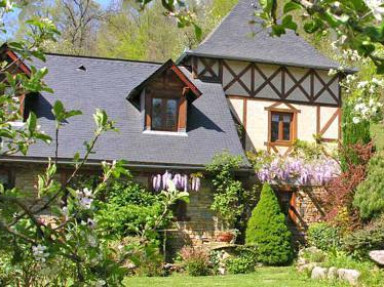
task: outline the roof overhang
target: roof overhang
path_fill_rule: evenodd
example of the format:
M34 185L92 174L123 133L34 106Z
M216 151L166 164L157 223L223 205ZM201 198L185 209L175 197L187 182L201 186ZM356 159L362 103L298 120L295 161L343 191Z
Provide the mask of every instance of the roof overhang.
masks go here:
M2 60L7 60L6 57L8 57L17 67L22 72L29 77L31 75L31 71L30 69L20 58L9 46L7 43L4 43L0 48L0 56Z
M168 70L172 70L177 76L189 89L194 97L193 96L192 101L201 96L202 92L196 87L194 83L188 79L188 78L172 60L171 59L166 62L158 69L146 79L137 86L128 94L127 99L130 101L135 101L139 96L144 88L149 84L157 77L161 75L164 71Z
M127 162L123 165L127 168L138 170L157 170L161 169L180 170L202 171L206 170L206 165L202 164L198 165L194 164L162 163L138 162ZM0 158L0 163L17 164L39 164L44 165L50 163L50 158L46 157L37 157L15 156L4 156ZM84 165L84 166L98 168L96 167L101 167L101 163L106 160L88 159ZM67 166L73 166L75 162L69 158L60 158L56 161L58 165ZM245 165L240 167L237 171L246 174L250 173L254 173L254 169L250 166Z
M247 56L241 57L234 56L228 55L222 55L206 53L199 52L189 50L191 51L186 51L177 59L176 63L181 64L183 60L187 59L187 58L192 56L199 57L204 57L214 59L221 59L237 61L242 61L258 63L291 67L300 68L307 68L312 69L329 71L331 69L338 70L339 66L327 66L305 65L299 65L296 63L285 62L279 61L269 61L262 59L246 57ZM346 68L342 73L348 74L352 74L358 72L358 70L354 68Z

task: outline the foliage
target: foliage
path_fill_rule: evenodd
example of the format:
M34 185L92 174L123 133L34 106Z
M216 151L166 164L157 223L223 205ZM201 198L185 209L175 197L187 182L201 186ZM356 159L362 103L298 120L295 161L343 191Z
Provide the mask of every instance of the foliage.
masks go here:
M355 106L355 102L345 102L343 106L342 121L342 125L343 145L346 146L354 144L367 144L371 141L370 132L370 121L363 121L358 123L354 123L354 113L353 113Z
M137 235L138 233L148 221L161 216L162 208L161 202L162 198L147 191L138 184L131 181L131 179L124 179L124 180L113 183L106 193L107 197L101 201L98 202L97 220L101 231L111 236L119 238L129 235ZM161 225L166 225L169 218L167 217Z
M384 247L384 218L380 217L369 224L365 226L361 229L355 231L347 235L343 239L343 249L349 254L361 259L366 259L369 251L374 250L382 250Z
M246 244L256 245L258 252L258 261L270 265L281 265L289 263L292 259L293 253L291 243L291 233L285 223L285 217L281 210L275 194L270 185L266 183L263 187L260 200L255 208L249 221L246 232Z
M353 269L357 270L361 272L361 278L359 278L360 284L363 286L373 286L377 287L381 286L384 279L384 273L379 269L375 268L375 264L373 262L369 261L358 260L353 256L343 251L334 251L332 252L328 252L326 259L322 265L325 267L333 267L340 268Z
M357 164L355 160L355 157L351 158L344 153L346 161L347 168L342 172L340 176L331 181L326 188L326 192L324 192L321 199L323 203L326 213L325 219L331 223L341 228L341 232L343 233L349 230L354 229L358 226L360 222L358 212L352 203L357 186L366 178L366 166L372 154L372 144L365 145L357 144L352 146L353 152L358 158ZM342 148L341 152L346 152Z
M210 271L209 266L209 254L203 249L195 248L187 246L184 246L180 252L180 255L183 261L183 265L188 275L193 276L203 276L208 275Z
M337 249L340 247L340 235L338 229L326 223L314 223L309 226L307 233L307 241L310 246L313 246L321 250L325 251Z
M384 209L384 181L383 177L384 171L384 157L383 153L377 153L370 159L367 170L367 176L365 180L358 185L354 198L353 204L359 209L361 218L365 220L371 219L376 217L383 213Z
M282 3L276 0L260 1L263 11L259 14L265 21L265 25L272 26L272 34L279 36L285 33L287 29L296 31L300 24L308 34L325 35L324 31L334 30L342 48L355 52L360 56L368 58L376 65L378 73L384 73L384 60L380 52L382 45L383 31L381 26L382 16L384 12L381 1L360 0L348 1L319 1L313 2L301 0L293 0ZM302 17L300 22L293 19L292 13L299 12ZM277 12L282 8L279 6L283 6L283 14L281 17Z
M235 172L240 166L242 162L242 157L236 157L226 152L215 156L210 164L205 169L212 174L214 178L213 178L212 182L216 190L215 189L214 199L211 208L219 214L223 220L225 220L230 226L234 225L236 221L241 215L243 211L243 204L241 200L244 192L241 181L235 179Z
M255 268L255 258L251 255L239 255L241 256L231 257L227 258L225 262L226 269L229 274L243 274L253 272Z
M342 123L342 130L343 142L342 140L344 151L342 154L341 161L343 170L347 170L348 166L346 162L348 159L352 161L357 165L359 160L358 155L354 154L353 145L360 144L367 144L371 141L370 130L370 121L365 120L360 122L354 122L354 112L355 103L350 101L343 104Z

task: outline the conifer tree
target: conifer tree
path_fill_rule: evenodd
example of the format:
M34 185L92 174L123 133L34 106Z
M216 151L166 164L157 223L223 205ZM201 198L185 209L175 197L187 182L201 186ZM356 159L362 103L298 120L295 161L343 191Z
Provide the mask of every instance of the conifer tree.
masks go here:
M291 239L292 235L285 222L285 215L283 214L279 205L277 197L269 184L265 183L262 190L260 200L256 207L254 209L251 217L248 222L246 233L246 243L257 247L258 261L268 265L283 265L288 263L291 261L293 254L291 243Z

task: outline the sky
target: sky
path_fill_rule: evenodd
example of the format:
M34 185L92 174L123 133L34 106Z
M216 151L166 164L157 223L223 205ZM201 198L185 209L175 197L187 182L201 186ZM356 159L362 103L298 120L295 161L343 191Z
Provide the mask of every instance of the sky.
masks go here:
M4 20L6 24L8 31L7 29L7 34L6 36L2 35L0 36L0 40L5 40L9 38L16 32L18 27L17 28L16 21L17 17L20 12L20 10L18 9L14 9L14 12L7 14L4 18ZM108 7L111 1L109 0L94 0L97 2L104 8Z

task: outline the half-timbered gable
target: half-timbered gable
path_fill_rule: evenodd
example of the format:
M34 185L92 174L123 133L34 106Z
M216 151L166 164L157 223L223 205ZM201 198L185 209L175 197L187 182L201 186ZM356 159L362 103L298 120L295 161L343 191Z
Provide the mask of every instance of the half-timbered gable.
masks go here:
M337 74L330 75L329 70L338 68L338 64L320 53L303 39L291 31L278 38L271 38L267 29L263 28L260 19L255 18L255 11L259 8L256 0L240 0L238 4L232 11L203 43L193 51L187 51L181 61L192 70L193 76L203 81L221 83L237 119L243 125L245 132L243 143L247 150L264 149L284 154L288 152L296 139L311 141L321 138L326 142L337 142L340 137L339 129L341 98L339 83L341 76ZM282 111L278 112L270 112L274 109Z

